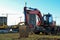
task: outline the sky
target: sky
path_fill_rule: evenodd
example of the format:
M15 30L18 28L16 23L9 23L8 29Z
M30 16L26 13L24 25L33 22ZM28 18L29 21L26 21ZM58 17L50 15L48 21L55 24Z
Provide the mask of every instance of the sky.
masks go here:
M38 8L36 9L40 10L41 14L43 15L44 14L48 14L49 13L53 15L53 20L56 21L57 26L58 25L60 25L60 0L0 0L0 16L7 16L8 13L8 21L7 19L8 23L7 21L8 25L14 25L19 23L21 18L21 21L24 21L24 16L23 9L25 5L25 2L27 2L27 7Z

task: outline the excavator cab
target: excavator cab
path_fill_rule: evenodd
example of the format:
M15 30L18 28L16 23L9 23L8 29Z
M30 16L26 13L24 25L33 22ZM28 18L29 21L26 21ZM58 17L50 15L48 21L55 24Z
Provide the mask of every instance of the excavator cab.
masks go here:
M53 20L52 15L48 13L48 14L43 15L43 21L44 27L52 26L53 22Z

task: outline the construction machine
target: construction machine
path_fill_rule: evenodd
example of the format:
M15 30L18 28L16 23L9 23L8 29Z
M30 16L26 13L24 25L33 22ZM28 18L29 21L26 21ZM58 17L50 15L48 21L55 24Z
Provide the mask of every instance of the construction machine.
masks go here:
M39 34L41 32L47 34L51 33L52 34L56 33L55 27L56 25L56 23L53 19L52 15L50 13L46 14L45 13L42 17L42 14L39 10L35 8L27 7L25 5L24 9L25 21L25 25L28 25L32 30L35 34ZM38 20L38 21L37 22L37 20Z
M4 25L0 25L0 29L7 29L9 27L7 25L3 24Z

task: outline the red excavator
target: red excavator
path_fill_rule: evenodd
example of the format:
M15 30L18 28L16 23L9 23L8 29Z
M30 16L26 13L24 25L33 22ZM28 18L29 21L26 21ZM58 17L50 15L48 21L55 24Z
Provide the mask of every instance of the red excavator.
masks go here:
M53 34L57 33L56 32L55 25L56 27L56 23L57 22L53 21L53 18L51 14L50 13L46 14L45 13L42 17L42 14L39 10L35 8L27 7L25 5L24 9L25 21L25 25L28 25L32 30L35 34L39 34L41 32L47 34L51 34L49 33Z

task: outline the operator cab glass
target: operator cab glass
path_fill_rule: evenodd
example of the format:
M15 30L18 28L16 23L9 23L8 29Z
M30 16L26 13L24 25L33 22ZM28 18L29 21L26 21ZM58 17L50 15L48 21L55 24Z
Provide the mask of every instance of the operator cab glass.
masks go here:
M52 16L49 17L49 22L52 22Z
M44 21L46 21L46 16L44 16Z

